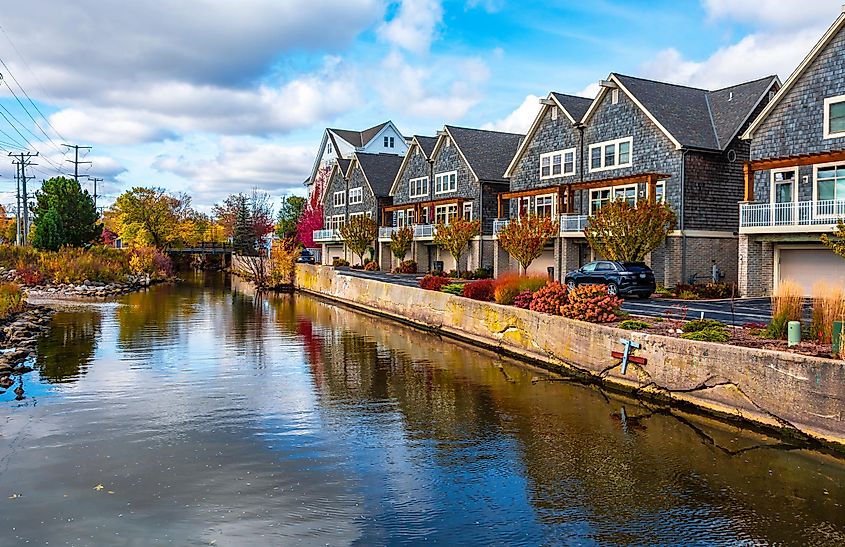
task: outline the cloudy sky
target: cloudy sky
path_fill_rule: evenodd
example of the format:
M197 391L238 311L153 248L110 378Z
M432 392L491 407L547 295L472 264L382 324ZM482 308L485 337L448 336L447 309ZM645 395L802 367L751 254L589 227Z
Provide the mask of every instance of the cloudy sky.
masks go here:
M391 118L405 134L432 134L445 123L524 132L538 109L537 99L551 90L592 96L599 80L612 71L714 89L774 73L784 80L840 12L841 0L652 0L648 1L414 0L151 0L143 2L30 0L25 4L0 0L0 73L0 149L13 152L25 146L42 154L34 174L40 178L73 170L59 145L64 142L94 146L81 171L104 178L104 203L131 185L154 185L191 193L202 209L232 193L261 187L275 196L301 192L325 126L361 129ZM14 202L11 161L0 162L0 203Z

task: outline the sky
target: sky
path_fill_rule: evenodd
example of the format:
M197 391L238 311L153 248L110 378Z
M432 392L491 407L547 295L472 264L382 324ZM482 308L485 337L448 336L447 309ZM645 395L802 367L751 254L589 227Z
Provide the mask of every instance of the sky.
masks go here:
M325 127L363 129L391 119L405 135L432 135L445 124L525 133L539 108L538 100L552 91L593 97L599 80L614 72L713 89L776 73L784 81L839 14L842 0L691 0L535 2L528 0L147 0L143 2L29 0L25 7L11 0L0 0L0 74L0 151L40 151L31 173L40 179L74 171L63 143L88 145L80 172L105 179L100 185L101 206L132 186L157 186L192 195L194 206L206 211L229 194L262 189L277 199L291 193L301 195ZM14 203L13 169L10 158L0 161L0 204Z

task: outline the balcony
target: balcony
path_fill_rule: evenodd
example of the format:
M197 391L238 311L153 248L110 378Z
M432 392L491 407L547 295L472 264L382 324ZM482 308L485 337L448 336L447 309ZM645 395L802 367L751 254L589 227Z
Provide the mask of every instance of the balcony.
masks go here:
M430 224L419 224L413 226L413 236L415 240L429 240L433 239L436 232L436 225Z
M395 233L398 229L398 227L379 227L378 234L378 240L390 240L393 233Z
M835 227L838 219L845 218L845 200L823 200L785 203L752 203L740 204L739 231L742 234L769 233L791 233L814 232L820 233L832 231Z
M588 215L565 214L560 216L560 237L578 237L583 236L583 232L588 224Z
M494 236L498 236L499 232L507 226L510 222L510 220L504 219L497 219L493 221L493 232Z
M312 235L314 242L318 242L323 243L329 242L342 241L343 239L338 230L326 229L320 230L314 230Z

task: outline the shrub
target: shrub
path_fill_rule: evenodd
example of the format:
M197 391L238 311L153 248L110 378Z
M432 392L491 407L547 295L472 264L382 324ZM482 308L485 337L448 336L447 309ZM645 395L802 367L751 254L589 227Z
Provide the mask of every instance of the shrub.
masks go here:
M530 305L533 299L533 294L531 290L527 289L517 294L513 301L513 306L523 309L530 309Z
M440 291L444 286L449 284L449 279L444 277L430 274L428 274L419 281L420 287L426 290L436 291Z
M459 296L463 296L464 284L460 283L451 283L444 285L440 288L440 292L446 293Z
M348 267L350 264L348 260L342 258L336 257L334 257L332 263L333 267Z
M29 266L21 266L16 269L16 279L21 283L28 286L39 285L45 281L45 277L40 270L34 268Z
M715 342L723 343L729 341L731 337L730 332L724 327L711 327L692 332L688 332L681 335L681 338L689 340Z
M395 273L404 274L413 274L417 273L417 262L413 260L409 260L405 261L402 261L399 265L395 270Z
M712 299L721 299L735 297L739 296L738 287L733 283L716 283L710 282L702 285L695 285L697 294L703 298Z
M534 293L530 307L531 310L554 315L560 315L562 307L567 304L567 290L565 286L557 282L552 282L541 288Z
M25 302L22 291L20 286L14 283L0 283L0 319L5 319L12 314L23 310L25 306Z
M621 322L618 327L622 329L635 331L647 329L651 327L649 323L639 320L633 320L629 319Z
M516 297L519 293L525 290L529 290L533 293L546 285L549 280L544 276L534 276L530 277L513 274L509 274L498 277L494 283L494 297L496 302L500 304L509 305L513 304Z
M492 278L492 271L486 268L478 268L473 270L471 274L473 279L479 280Z
M698 319L687 323L681 328L685 333L698 332L710 328L720 328L725 327L724 323L713 319Z
M379 269L378 264L375 260L367 262L364 266L364 270L369 271L378 271Z
M488 279L480 279L469 283L464 286L463 295L468 298L483 301L492 301L494 297L494 285L492 280Z
M611 322L615 320L623 302L619 297L609 295L605 285L579 285L569 293L568 303L562 308L561 314L569 318L596 323Z
M795 282L791 280L783 280L774 292L771 298L772 306L772 321L762 334L767 338L778 339L782 339L786 337L788 323L791 321L800 321L803 310L803 292L800 286Z
M821 281L813 285L813 316L810 329L811 335L821 343L830 343L832 339L834 321L845 319L845 288Z

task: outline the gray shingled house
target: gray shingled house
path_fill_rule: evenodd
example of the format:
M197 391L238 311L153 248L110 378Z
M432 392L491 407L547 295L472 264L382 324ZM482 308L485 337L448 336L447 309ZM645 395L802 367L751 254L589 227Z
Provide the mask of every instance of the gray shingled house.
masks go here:
M665 83L612 73L601 84L599 95L591 101L552 92L541 104L541 109L504 175L510 179L511 189L504 194L497 227L526 212L560 216L561 234L538 264L542 270L552 266L556 278L594 258L582 234L589 216L607 203L620 199L635 204L638 200L655 199L668 202L678 216L677 228L649 260L659 282L669 286L695 279L710 279L713 260L728 280L737 280L738 205L743 193L743 163L748 157L749 145L738 136L767 103L780 84L776 75L714 91ZM495 253L497 272L517 268L513 260L497 246Z
M845 285L845 261L820 244L819 235L834 230L838 219L845 218L845 14L841 14L791 75L777 94L742 137L750 140L750 161L747 165L745 202L740 205L739 234L739 283L743 294L750 296L768 295L782 280L793 279L810 295L814 284L820 281Z
M377 224L381 224L382 209L391 204L390 188L403 161L403 156L392 154L375 154L354 152L350 160L338 159L332 170L322 196L324 211L324 229L314 231L314 241L322 246L322 264L332 264L333 258L344 258L351 260L352 256L347 250L338 231L350 218L361 215L367 216L375 220ZM376 255L378 246L374 240L373 244Z
M430 138L415 137L391 188L392 205L384 209L382 241L389 240L390 227L405 225L413 226L414 234L413 259L417 261L420 270L431 270L439 261L447 271L456 268L453 258L433 244L437 223L447 223L458 216L481 221L481 235L471 243L460 269L493 268L493 223L497 214L498 195L509 190L508 180L502 174L523 139L522 135L446 125L439 133L432 147Z

